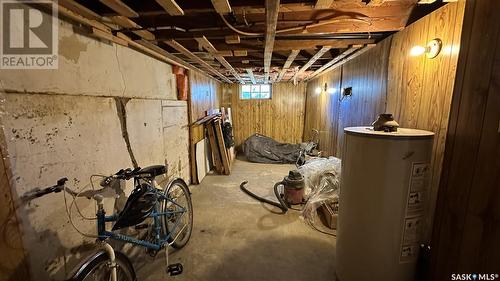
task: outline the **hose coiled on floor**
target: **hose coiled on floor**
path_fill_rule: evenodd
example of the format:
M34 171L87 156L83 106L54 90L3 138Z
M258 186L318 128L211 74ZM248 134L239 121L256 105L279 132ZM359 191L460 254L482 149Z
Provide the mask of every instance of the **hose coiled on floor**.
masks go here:
M283 214L287 213L288 209L287 205L284 201L281 195L278 190L278 185L283 185L283 181L277 182L274 186L274 193L278 200L278 202L275 202L265 198L259 196L246 189L245 185L249 182L245 180L240 185L240 189L247 194L253 198L257 200L271 205L280 208Z

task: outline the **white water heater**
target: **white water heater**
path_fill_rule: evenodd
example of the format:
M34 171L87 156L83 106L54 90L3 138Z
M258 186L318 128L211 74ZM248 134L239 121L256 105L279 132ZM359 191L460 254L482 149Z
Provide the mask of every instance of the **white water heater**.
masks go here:
M349 127L344 129L345 137L342 159L342 167L336 251L336 268L338 281L371 281L375 280L394 281L410 281L414 280L417 259L426 217L426 207L430 186L430 163L433 144L433 133L421 130L400 128L395 132L374 131L372 127Z

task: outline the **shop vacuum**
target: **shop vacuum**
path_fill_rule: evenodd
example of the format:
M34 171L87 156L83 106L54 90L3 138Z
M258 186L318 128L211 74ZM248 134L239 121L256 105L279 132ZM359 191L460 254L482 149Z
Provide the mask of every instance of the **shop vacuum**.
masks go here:
M271 205L280 208L284 215L292 205L297 205L305 203L304 200L304 189L305 185L303 176L296 170L290 170L288 176L283 177L285 178L282 181L278 182L274 185L274 193L279 202L273 201L259 196L255 194L248 190L245 186L249 181L243 181L240 185L241 190L253 198L257 200ZM280 186L284 186L281 193Z

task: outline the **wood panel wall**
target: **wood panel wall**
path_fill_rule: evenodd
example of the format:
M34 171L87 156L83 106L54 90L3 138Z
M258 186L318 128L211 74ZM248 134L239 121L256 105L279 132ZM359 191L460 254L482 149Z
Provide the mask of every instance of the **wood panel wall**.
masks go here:
M454 88L448 133L447 137L441 181L432 241L431 260L431 276L427 280L450 280L451 273L500 273L500 55L500 23L497 12L500 8L500 3L496 0L468 0L466 6L457 73L457 77Z
M204 139L205 135L203 125L192 125L192 123L205 116L207 111L211 109L220 108L220 104L222 89L222 83L219 82L200 73L193 71L189 71L188 76L189 85L188 104L188 111L190 128L189 132L190 138L190 149L191 181L196 182L196 170L194 167L196 166L195 147L196 143Z
M221 87L221 83L215 80L197 72L189 71L190 104L190 122L193 122L200 118L204 117L207 110L220 107Z
M324 141L319 146L329 155L341 157L343 141L343 128L349 126L370 125L379 113L392 113L401 126L432 131L436 134L432 161L433 171L429 212L432 214L440 177L454 81L456 69L465 1L461 1L453 3L449 3L381 42L375 47L364 54L348 62L342 66L310 82L307 88L305 137L311 129L321 129ZM431 60L423 56L413 57L409 55L411 48L416 45L425 46L427 42L435 38L440 38L443 43L443 49L439 56ZM315 95L314 89L326 81L334 85L341 85L335 93L319 99ZM339 102L340 90L344 87L353 87L353 96ZM430 237L429 226L425 236ZM312 121L317 118L322 121ZM325 115L325 111L332 112Z
M393 35L389 60L387 95L387 107L386 111L394 114L396 120L404 127L424 129L435 133L432 161L432 171L429 215L433 214L439 185L451 104L451 100L455 78L465 4L465 0L454 3L450 3L423 18L406 28L403 32L399 32ZM414 57L408 55L410 49L416 45L425 46L426 42L439 37L443 43L443 50L435 59L429 59L424 56ZM432 220L430 215L427 224L426 238L430 239Z
M343 128L353 126L370 124L378 114L385 111L386 94L387 69L391 38L385 40L358 57L308 83L307 88L306 115L305 119L304 136L310 139L313 129L317 129L320 133L319 146L325 156L334 156L341 157L344 137ZM353 96L341 100L341 90L347 87L353 87ZM317 87L321 89L321 94L316 92ZM325 92L325 82L327 86Z
M272 98L267 100L240 100L240 85L234 84L224 86L222 100L224 105L231 108L233 121L234 134L236 146L240 146L247 138L255 133L263 134L281 142L294 143L298 143L302 141L303 135L304 120L305 98L305 83L300 83L295 86L291 83L277 83L272 85Z

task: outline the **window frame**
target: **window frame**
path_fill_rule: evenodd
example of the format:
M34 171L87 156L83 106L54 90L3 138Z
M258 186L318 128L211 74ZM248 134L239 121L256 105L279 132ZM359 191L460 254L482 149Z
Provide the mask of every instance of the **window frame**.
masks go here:
M260 84L240 84L239 93L239 100L246 101L252 101L267 100L271 100L273 96L272 89L272 84L268 83L269 84L262 83L258 83ZM250 88L250 95L253 93L251 90L253 86L259 86L259 95L263 94L262 93L261 88L264 85L268 85L269 87L269 97L267 98L254 98L250 96L251 97L249 98L243 98L243 87L245 86L249 86Z

